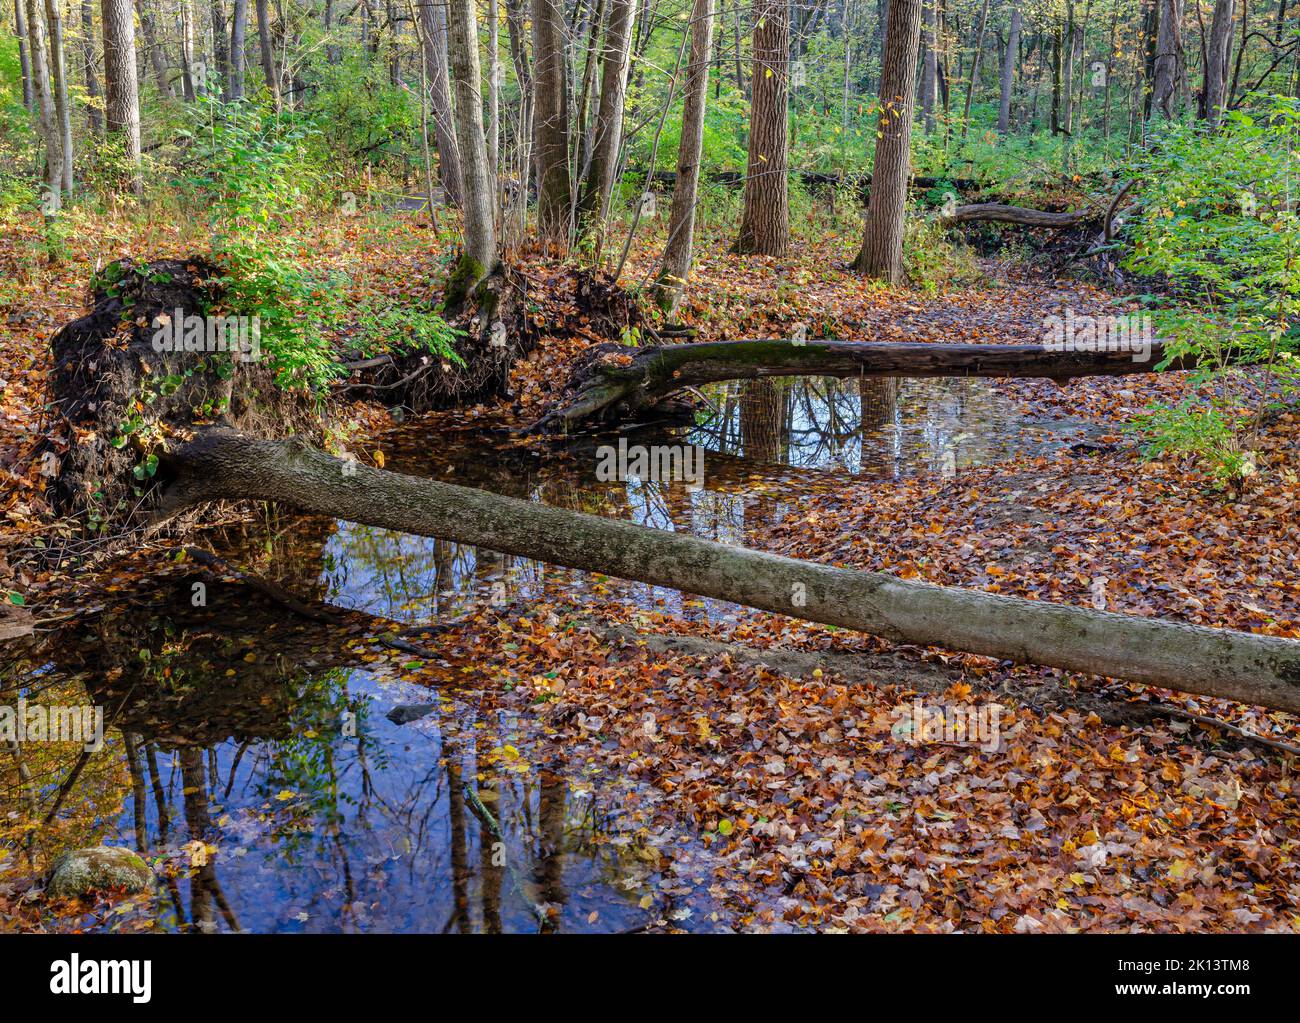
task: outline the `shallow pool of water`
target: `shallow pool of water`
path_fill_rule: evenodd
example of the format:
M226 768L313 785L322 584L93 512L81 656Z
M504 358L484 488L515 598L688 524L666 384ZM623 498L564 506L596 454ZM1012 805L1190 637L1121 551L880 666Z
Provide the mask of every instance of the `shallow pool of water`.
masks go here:
M280 931L437 931L637 930L665 918L688 930L726 927L726 914L709 893L710 858L696 836L670 827L649 834L625 812L648 794L624 774L615 776L550 744L534 715L502 707L467 665L447 665L461 681L436 690L402 681L401 655L293 615L237 585L212 585L198 608L187 576L154 583L64 632L38 657L0 663L3 702L97 703L109 721L104 750L85 757L76 746L52 744L0 753L0 786L7 822L0 854L0 884L66 847L104 842L136 848L161 864L170 880L159 896L49 927ZM544 449L481 428L433 433L413 423L382 442L390 468L732 543L749 543L756 528L801 512L801 498L841 486L844 478L888 479L914 473L947 474L1017 454L1047 453L1090 435L1082 421L1031 421L986 381L759 381L713 388L694 426L634 432L632 444L700 444L704 469L698 480L599 480L600 449L618 438L592 436ZM487 605L516 607L545 598L578 603L594 594L693 617L741 616L745 610L639 584L607 580L453 543L343 523L287 519L251 525L229 536L221 549L229 560L305 596L401 622L439 622ZM394 708L428 704L404 722Z

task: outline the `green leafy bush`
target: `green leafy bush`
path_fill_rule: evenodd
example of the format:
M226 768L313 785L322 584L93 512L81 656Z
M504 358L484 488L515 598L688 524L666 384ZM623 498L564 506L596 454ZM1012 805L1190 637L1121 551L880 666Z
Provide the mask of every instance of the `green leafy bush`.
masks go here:
M1169 284L1173 298L1158 302L1157 322L1171 358L1189 356L1197 360L1196 380L1203 386L1200 403L1157 410L1145 419L1156 452L1185 451L1205 459L1215 476L1237 486L1255 470L1254 448L1264 412L1295 392L1300 381L1300 363L1294 357L1296 325L1300 317L1300 100L1280 96L1258 98L1254 112L1232 111L1220 131L1208 132L1200 125L1170 123L1136 167L1140 213L1127 228L1135 248L1128 266Z

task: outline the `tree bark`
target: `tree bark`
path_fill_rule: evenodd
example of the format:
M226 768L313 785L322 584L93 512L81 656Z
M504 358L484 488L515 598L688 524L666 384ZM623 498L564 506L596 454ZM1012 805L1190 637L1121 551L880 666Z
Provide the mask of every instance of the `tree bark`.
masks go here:
M951 215L943 219L948 223L991 222L1012 223L1036 227L1067 227L1093 219L1099 219L1098 213L1091 209L1063 212L1050 212L995 203L982 203L958 206Z
M1173 119L1179 92L1179 84L1185 73L1185 58L1181 30L1183 11L1182 0L1160 0L1158 28L1152 87L1152 113L1158 111L1166 119Z
M211 428L166 456L168 468L177 475L163 509L172 513L202 502L225 499L282 501L306 512L418 535L430 536L728 601L805 620L867 632L893 642L939 647L1221 697L1294 712L1300 711L1300 642L907 581L887 575L804 562L620 521L552 508L536 503L343 462L297 441L254 440L227 428Z
M610 0L609 24L604 43L601 73L601 92L593 129L590 166L577 211L579 234L583 237L603 234L604 224L608 216L622 138L622 130L631 48L634 32L636 0Z
M23 0L14 0L15 16L15 29L17 38L23 101L25 108L30 112L34 110L36 102L33 89L32 68L29 52L29 41Z
M1216 0L1206 54L1204 73L1204 118L1212 128L1219 124L1226 101L1225 96L1229 58L1231 49L1233 17L1235 0Z
M857 271L893 284L902 280L902 248L907 185L910 172L910 141L913 116L921 10L921 0L890 0L889 30L884 42L879 117L870 197L865 219L864 240L854 265Z
M588 362L576 371L563 400L534 427L570 429L588 419L604 414L635 415L681 389L729 380L805 375L840 377L1035 377L1063 382L1080 376L1149 373L1165 358L1163 344L1154 340L1149 353L1129 351L1057 351L1041 345L895 343L819 341L796 344L784 339L679 344L642 349L628 361L618 357L623 351L594 351ZM1168 366L1170 370L1191 369L1195 362L1187 357Z
M92 135L99 135L103 130L102 101L102 91L100 86L98 61L94 45L93 18L93 9L92 0L81 0L80 10L82 33L81 47L87 96L86 110L88 126Z
M924 0L922 12L922 28L921 43L923 51L920 101L926 133L933 134L935 127L935 110L937 102L938 70L938 57L935 25L936 21L935 0Z
M233 0L230 45L230 57L229 80L226 99L233 101L243 98L245 93L245 74L246 62L245 49L248 0Z
M186 102L193 102L197 97L201 84L197 79L194 57L193 18L190 0L180 0L178 7L178 30L180 45L181 78L183 95Z
M216 73L220 78L223 97L228 95L230 68L229 38L225 10L223 0L208 0L212 30L213 59Z
M661 270L654 289L654 299L667 314L675 312L683 293L692 263L693 231L697 200L714 17L713 0L694 0L692 11L690 62L685 90L677 173L669 219L667 240Z
M133 9L130 0L102 0L101 13L104 48L105 92L106 99L105 116L107 135L119 138L132 179L131 188L139 194L142 188L139 170L141 152L139 103Z
M449 69L447 12L442 0L416 0L420 29L420 35L429 77L429 99L433 117L435 144L438 153L439 177L448 198L459 206L462 202L463 196L461 161L456 139L455 121L453 117Z
M477 285L495 268L498 261L495 231L493 192L490 176L483 122L477 15L475 0L450 0L448 7L448 39L455 93L455 122L457 147L461 157L462 205L464 223L462 252L449 280L447 306L454 313Z
M66 71L66 53L63 26L59 0L45 0L46 14L49 33L48 39L51 58L52 84L61 139L62 163L61 181L64 192L70 197L73 190L73 149L71 125L71 108Z
M282 104L279 76L275 63L267 0L255 0L255 7L258 30L260 55L264 78L272 99L273 107L277 113L281 110Z
M1017 57L1020 41L1022 17L1018 7L1012 10L1007 44L1002 67L998 125L997 129L999 134L1004 136L1010 131L1010 116Z
M168 62L158 37L154 18L146 0L136 0L136 7L147 54L154 72L156 82L161 96L166 99L172 99L174 94L168 76Z
M788 157L788 110L789 0L754 0L752 96L747 164L742 219L735 247L736 253L784 256L789 245Z
M970 112L975 87L981 65L989 8L989 0L984 0L976 34L972 64L963 107L963 118L962 139L965 140L968 134Z
M556 0L533 0L532 27L534 66L534 126L538 184L537 214L539 235L550 247L567 250L571 223L572 203L569 157L569 110L564 38L565 28L562 10Z
M49 52L46 45L45 12L39 0L26 0L26 9L33 91L38 120L38 126L45 148L45 190L42 200L42 207L47 216L56 212L62 208L62 190L64 159L62 137L50 74Z

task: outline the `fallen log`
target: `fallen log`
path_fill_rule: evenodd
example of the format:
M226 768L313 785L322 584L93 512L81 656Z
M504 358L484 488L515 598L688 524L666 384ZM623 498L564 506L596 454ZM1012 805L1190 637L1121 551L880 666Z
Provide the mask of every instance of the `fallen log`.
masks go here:
M671 588L810 621L867 632L894 642L938 647L1159 686L1300 713L1300 642L901 580L888 575L815 564L465 488L371 468L331 457L298 440L257 440L225 427L207 428L165 456L170 482L160 508L167 515L215 499L277 500L307 512L419 535L438 537L563 566Z
M1091 220L1100 220L1101 216L1097 211L1087 208L1075 211L1057 212L1041 211L1036 209L993 203L958 205L951 214L941 217L942 222L949 224L976 222L993 222L1017 224L1034 227L1060 228L1073 226Z
M567 430L588 418L610 414L628 415L657 404L674 391L729 380L808 375L843 377L1037 377L1063 382L1082 376L1109 376L1151 372L1166 359L1162 342L1140 350L1059 351L1043 345L999 344L864 343L778 339L684 344L631 350L614 344L596 347L578 364L560 400L533 428ZM1172 370L1192 368L1191 359L1180 359L1164 368Z

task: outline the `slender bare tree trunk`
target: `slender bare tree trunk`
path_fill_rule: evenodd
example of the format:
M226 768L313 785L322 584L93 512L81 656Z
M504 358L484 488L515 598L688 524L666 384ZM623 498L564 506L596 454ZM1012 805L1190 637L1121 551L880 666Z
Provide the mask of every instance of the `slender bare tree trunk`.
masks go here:
M92 0L81 0L80 13L82 33L81 48L87 97L86 110L88 125L92 134L100 134L103 129L102 108L102 91L100 86L98 63L94 44ZM16 5L17 9L21 9L21 0Z
M71 110L66 71L66 58L60 0L44 0L49 35L48 40L51 62L52 84L61 139L61 149L62 159L61 176L63 190L70 197L73 190L73 152L71 122Z
M1211 127L1217 126L1221 118L1226 99L1225 93L1232 38L1232 29L1235 0L1216 0L1206 54L1204 73L1204 118Z
M33 90L39 130L45 147L45 192L42 202L43 210L47 215L57 212L62 207L62 187L64 160L61 133L50 73L49 55L46 44L45 13L39 0L26 0L26 16Z
M130 0L102 0L101 15L104 40L104 56L106 107L106 127L109 137L120 137L127 165L131 168L131 189L139 194L142 188L139 170L141 152L139 103L133 9Z
M1021 32L1022 17L1019 8L1013 8L1011 18L1007 45L1003 61L998 126L998 133L1005 136L1010 129L1010 118L1015 72Z
M30 57L26 14L24 8L24 0L15 0L15 27L18 44L23 100L24 105L29 112L35 109L35 96L33 90L32 67Z
M1061 41L1061 66L1058 101L1060 116L1061 133L1067 137L1066 149L1068 153L1068 138L1073 131L1074 93L1073 88L1075 60L1075 8L1073 2L1067 2L1067 25Z
M1173 118L1185 91L1186 71L1186 61L1182 36L1183 5L1182 0L1160 0L1160 18L1157 37L1152 90L1152 112L1158 111L1167 119Z
M925 0L922 15L922 45L924 52L921 83L921 95L920 99L926 134L933 134L935 127L935 110L937 102L938 72L938 55L935 25L936 17L935 4L936 0Z
M248 0L233 0L230 46L230 63L229 86L226 97L230 100L238 100L245 96L245 76L246 60L245 49Z
M692 262L693 230L700 169L714 18L713 0L694 0L691 15L692 20L690 58L685 93L676 181L669 218L668 235L661 271L655 287L655 300L664 311L671 315L680 303Z
M526 25L525 0L504 0L508 40L512 63L520 92L520 104L515 128L514 161L516 179L514 183L513 214L508 220L521 237L526 231L529 189L534 163L532 151L534 112L534 87L528 49L528 31ZM508 222L503 215L503 225Z
M571 186L569 156L569 114L564 15L557 0L532 0L532 30L534 65L534 128L538 183L538 229L540 237L550 246L567 249L571 217Z
M222 0L208 0L211 20L214 70L221 79L222 96L228 98L230 71L229 38L224 4Z
M167 99L173 98L173 90L168 78L168 61L157 34L155 21L147 0L136 0L136 9L147 53L160 94Z
M493 193L494 213L496 209L499 186L500 128L500 90L502 74L499 47L499 9L498 0L488 0L489 36L488 42L489 54L488 76L489 80L488 111L488 134L487 138L489 173Z
M777 256L785 256L789 243L788 157L788 96L789 0L754 0L752 96L747 168L744 191L742 218L735 247L735 252Z
M187 102L193 102L196 98L200 84L196 80L196 75L194 55L193 18L190 0L179 0L178 9L178 32L180 40L180 52L183 96Z
M989 0L984 0L976 34L971 69L966 91L963 108L963 116L962 139L966 139L969 129L969 121L973 95L981 64L989 9Z
M447 11L449 52L455 96L455 117L456 139L461 159L462 207L464 223L462 253L448 281L447 306L454 309L462 303L476 285L494 269L498 261L494 212L494 194L490 175L483 124L478 29L475 0L450 0Z
M884 42L879 118L870 195L865 220L864 240L855 263L856 271L896 284L903 277L902 250L906 196L910 171L910 139L913 116L917 58L922 0L889 0L889 29Z
M589 21L587 48L584 58L584 71L574 119L576 133L578 137L572 153L571 188L580 189L587 176L590 164L593 127L589 116L596 76L600 63L599 57L601 36L607 20L606 0L595 0L596 7Z
M443 0L416 0L419 22L419 31L428 73L429 98L433 117L434 135L439 161L439 177L448 198L457 205L461 204L463 195L461 162L456 140L456 128L453 120L448 58L448 16Z
M594 233L603 233L603 226L608 214L620 149L628 73L636 10L636 0L611 0L608 27L604 45L600 98L592 131L591 159L587 179L578 206L579 234L585 236Z
M279 74L276 68L267 0L255 0L255 8L258 30L260 58L267 87L270 92L274 109L279 112L282 106Z

